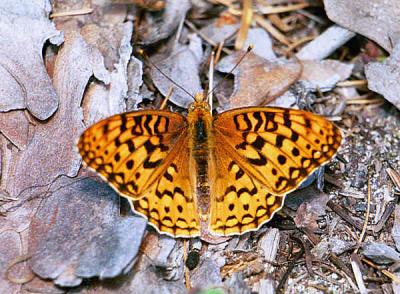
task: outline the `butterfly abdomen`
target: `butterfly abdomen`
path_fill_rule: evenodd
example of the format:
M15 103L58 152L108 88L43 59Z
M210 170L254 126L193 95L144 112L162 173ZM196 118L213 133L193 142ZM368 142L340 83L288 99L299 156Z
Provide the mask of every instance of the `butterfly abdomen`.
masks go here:
M188 116L189 124L190 125L189 129L191 155L195 162L196 167L197 187L196 186L198 201L198 206L200 214L207 215L209 208L209 189L208 168L208 164L210 156L210 147L212 139L211 136L211 124L212 118L210 113L199 111Z

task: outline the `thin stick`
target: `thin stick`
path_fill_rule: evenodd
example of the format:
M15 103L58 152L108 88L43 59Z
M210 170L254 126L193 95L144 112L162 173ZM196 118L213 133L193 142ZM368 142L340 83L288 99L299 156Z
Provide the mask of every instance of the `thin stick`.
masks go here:
M367 80L350 80L352 81L347 81L339 82L335 85L338 87L345 87L362 86L366 86L367 84Z
M70 16L74 16L88 14L92 13L94 9L92 8L83 8L85 9L73 10L61 12L57 12L51 13L49 17L52 18Z
M309 3L298 3L300 4L296 4L285 6L271 6L261 7L258 12L265 15L268 14L273 14L289 12L297 10L306 8L312 5Z
M214 64L214 68L215 68L215 64L217 64L220 59L221 53L222 50L224 45L224 41L221 41L218 45L218 46L215 56Z
M165 109L165 108L167 104L167 103L172 95L174 88L175 87L171 86L168 91L168 92L163 101L159 109L161 110Z
M197 33L201 38L211 45L216 47L218 44L211 39L206 35L195 27L192 23L186 20L185 19L185 24L193 31ZM222 48L222 51L228 55L232 53L233 51L226 48Z
M400 284L400 279L394 274L387 270L383 269L381 269L369 260L362 258L361 260L365 263L372 267L373 268L380 271L386 276L388 277L395 282L395 283Z
M214 63L214 50L211 54L211 58L209 68L209 89L213 89L214 85L213 87ZM212 114L213 104L213 95L212 91L210 91L207 98L208 98L208 102L210 106L210 111Z
M229 75L230 74L234 71L246 56L253 48L253 47L251 44L247 49L247 50L232 69L227 73L221 81L210 90L209 91L207 95L208 96L217 88L222 84L222 82L226 80ZM207 99L209 98L207 97L206 97Z
M395 170L391 168L387 168L386 171L389 176L396 187L396 188L400 190L400 176Z
M190 277L188 268L185 266L184 266L185 270L185 284L187 289L190 290L191 288L190 281ZM184 264L186 265L187 258L188 256L187 249L188 243L186 239L184 239L183 242L183 248L184 260Z
M252 4L252 0L244 0L243 3L243 7L240 26L235 42L235 46L234 46L236 50L240 50L242 49L247 38L248 31L250 27L252 21L253 13Z
M315 36L307 36L291 44L286 50L286 56L289 56L295 48L296 48L302 45L307 42L311 41L317 37Z
M181 35L183 27L185 20L186 16L185 14L179 24L177 32L175 38L175 45L177 44Z

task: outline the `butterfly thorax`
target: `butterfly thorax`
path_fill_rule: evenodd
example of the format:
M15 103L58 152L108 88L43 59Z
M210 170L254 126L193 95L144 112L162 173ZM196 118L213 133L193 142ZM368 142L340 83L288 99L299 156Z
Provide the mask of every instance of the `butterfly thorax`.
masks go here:
M209 215L209 195L210 191L209 187L208 170L208 164L210 156L210 151L213 145L212 126L212 116L207 103L202 101L196 101L189 108L189 113L187 117L189 124L190 149L191 157L194 159L196 167L195 166L197 177L196 186L198 198L198 206L200 214L204 216Z

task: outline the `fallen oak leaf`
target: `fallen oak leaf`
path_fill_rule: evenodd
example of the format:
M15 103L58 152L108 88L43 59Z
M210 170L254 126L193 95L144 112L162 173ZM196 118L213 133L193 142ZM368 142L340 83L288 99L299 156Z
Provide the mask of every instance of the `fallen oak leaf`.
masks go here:
M140 246L146 227L147 222L144 218L136 216L120 216L119 197L106 183L87 178L75 179L61 178L57 184L60 188L51 193L42 203L32 221L29 237L29 253L32 257L29 262L33 271L42 278L51 279L59 286L70 287L79 285L84 278L98 277L99 279L114 278L132 267Z
M42 58L42 50L44 43L48 40L55 45L59 45L63 42L63 37L61 33L55 29L54 24L49 21L48 17L51 7L49 1L42 1L40 6L38 2L24 1L4 0L0 2L0 73L2 73L2 82L0 85L0 111L7 111L15 109L22 109L27 108L31 114L41 121L47 119L57 110L58 104L58 99L44 65Z
M9 172L12 176L6 184L6 190L12 196L17 195L26 188L49 184L56 178L61 175L75 176L79 170L81 158L75 151L75 140L84 129L82 122L83 117L80 105L89 78L93 75L104 82L109 84L109 74L104 67L103 58L98 50L88 45L78 33L66 34L65 42L57 57L54 76L54 86L60 99L60 105L58 111L48 122L36 125L33 136L30 143L25 150L18 152L14 162L9 163L12 167Z
M301 63L297 61L292 61L285 63L275 61L271 62L251 52L244 59L232 73L234 76L234 87L233 92L229 99L229 102L223 101L219 101L222 108L226 109L250 106L265 105L284 93L292 84L298 80L301 75L302 69ZM229 73L239 61L241 57L245 54L243 51L238 51L222 59L217 65L216 69L221 72Z

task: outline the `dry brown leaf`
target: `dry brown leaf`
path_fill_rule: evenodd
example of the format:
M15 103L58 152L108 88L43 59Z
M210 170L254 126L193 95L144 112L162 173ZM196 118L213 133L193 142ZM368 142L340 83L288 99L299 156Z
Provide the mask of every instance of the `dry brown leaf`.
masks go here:
M29 253L32 257L29 262L32 270L42 278L53 279L57 285L69 287L79 285L83 278L97 277L102 279L115 277L131 267L135 257L138 252L141 241L146 228L146 219L136 216L120 216L119 197L106 183L87 179L69 179L57 181L56 188L42 203L32 222L31 227L29 245Z
M3 0L0 4L0 72L2 75L2 82L0 85L0 111L6 111L14 109L22 109L27 108L33 116L41 120L47 119L57 110L58 104L58 99L44 65L42 58L42 49L44 44L48 39L53 44L58 45L62 43L62 35L47 18L50 10L50 5L48 1L37 2L25 1Z
M247 106L251 106L264 105L281 95L300 77L302 71L302 67L300 63L296 61L292 61L285 63L275 62L271 62L250 52L233 72L234 77L234 87L233 92L228 101L219 101L221 106L225 109L242 107ZM245 53L241 50L226 57L218 63L216 69L221 72L227 73L231 71L233 67L237 64L239 60Z
M161 52L150 57L152 62L160 68L162 72L189 92L193 96L197 93L202 92L199 74L199 66L203 55L201 40L198 36L193 34L189 36L190 41L189 45L183 45L172 40L165 46ZM166 96L170 88L174 87L173 93L169 100L178 106L186 108L189 104L193 102L193 98L178 88L154 67L151 67L150 73L155 85L162 94Z
M152 13L147 11L144 17L141 21L139 29L138 35L140 39L139 42L144 45L149 45L165 39L172 35L178 27L191 7L191 2L187 0L176 1L172 0L167 0L166 2L165 9L161 12Z
M89 44L98 49L102 53L107 65L108 60L108 68L111 72L109 85L105 85L98 81L94 81L89 85L84 97L83 104L85 123L88 126L108 116L126 111L126 100L134 98L128 97L128 80L136 77L128 77L128 64L131 60L132 47L130 43L132 34L133 26L131 22L127 22L122 24L116 25L109 27L103 27L93 24L83 27L82 31L82 35ZM141 66L133 60L137 67ZM114 36L109 38L106 36Z
M357 0L353 1L341 0L324 0L325 9L329 18L340 25L375 41L389 52L392 52L394 45L397 44L400 39L400 22L397 21L400 10L400 1L389 1L381 0L369 1Z
M400 69L399 65L400 55L400 43L396 45L396 46L390 57L381 63L377 62L372 62L366 65L365 72L366 76L368 80L368 88L384 96L385 98L399 109L400 109L400 98L399 96L400 84L399 80L400 76Z
M57 177L61 175L76 176L81 162L80 156L75 151L75 141L83 130L82 119L82 113L80 106L82 98L87 82L92 75L105 82L109 83L109 75L104 67L101 53L85 43L81 36L77 33L66 34L66 42L57 57L54 78L54 86L60 99L60 106L55 115L45 124L37 124L31 141L25 150L18 153L11 172L14 176L7 183L7 190L10 195L17 195L25 188L49 184Z
M300 79L306 88L310 91L314 91L319 90L323 92L331 90L338 82L345 80L349 78L352 72L354 66L353 64L349 64L335 60L324 60L320 61L316 60L305 60L300 62L303 64L303 70Z

